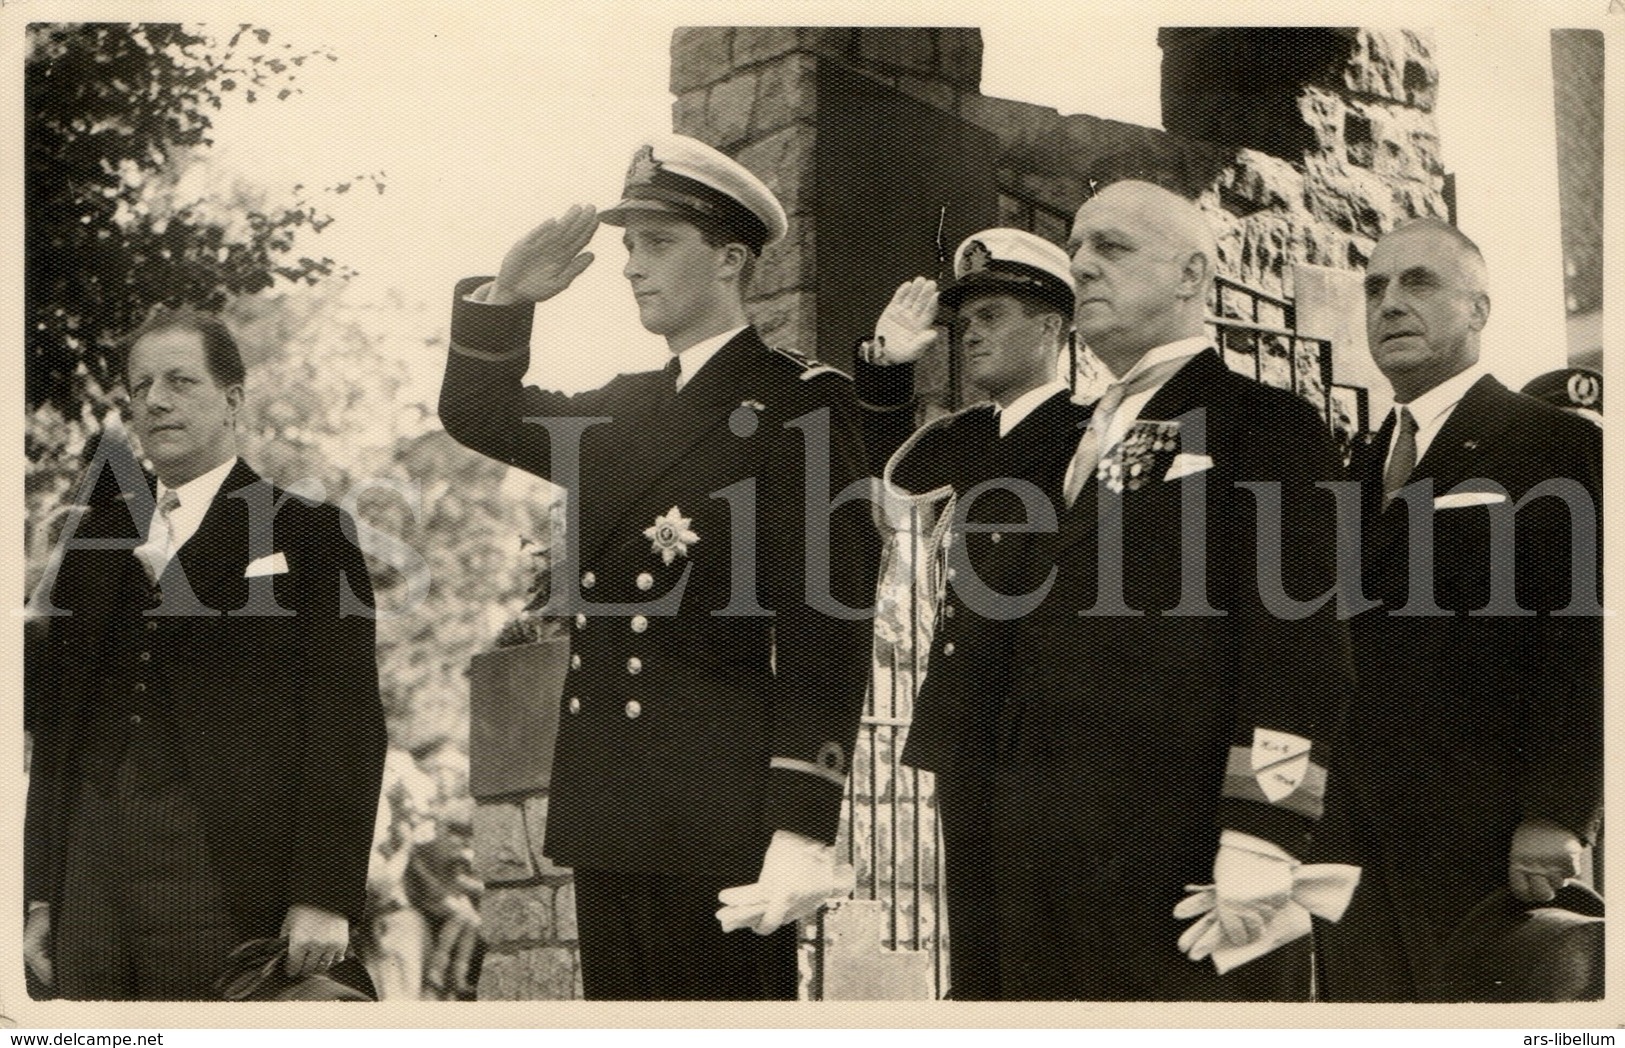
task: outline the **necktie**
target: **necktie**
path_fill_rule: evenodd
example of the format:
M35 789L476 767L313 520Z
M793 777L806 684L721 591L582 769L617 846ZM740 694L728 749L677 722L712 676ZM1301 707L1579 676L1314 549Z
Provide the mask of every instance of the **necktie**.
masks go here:
M683 384L680 362L677 356L673 355L663 367L673 392L680 391Z
M178 496L173 490L166 490L159 500L157 506L157 514L153 521L146 542L135 550L153 583L157 583L169 561L173 528L170 514L181 505Z
M1097 467L1103 450L1102 441L1111 424L1112 417L1127 397L1158 386L1188 361L1189 357L1180 357L1151 366L1127 379L1112 383L1097 403L1065 475L1064 490L1066 505L1070 508Z
M1395 426L1393 446L1383 477L1383 505L1385 510L1396 492L1406 484L1415 467L1417 459L1416 433L1417 427L1414 418L1404 405L1396 405L1397 422Z

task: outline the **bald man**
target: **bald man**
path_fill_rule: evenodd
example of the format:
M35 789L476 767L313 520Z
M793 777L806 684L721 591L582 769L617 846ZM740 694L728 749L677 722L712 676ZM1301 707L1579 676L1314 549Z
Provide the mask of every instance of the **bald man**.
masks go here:
M1312 857L1328 778L1326 742L1352 682L1345 633L1333 603L1295 607L1275 593L1309 603L1334 588L1334 504L1316 485L1341 473L1328 430L1309 403L1229 371L1205 336L1204 309L1216 255L1205 220L1192 203L1152 184L1125 181L1108 187L1079 208L1070 236L1071 271L1077 285L1076 330L1115 377L1072 455L1058 533L1042 535L1027 560L1023 592L1051 586L1047 600L1015 625L1015 690L1005 708L999 813L1004 882L1000 898L1002 990L1009 999L1162 1000L1304 1000L1310 987L1307 942L1302 938L1221 974L1211 955L1257 942L1285 902L1295 865ZM1190 923L1174 915L1192 885L1209 885L1211 907Z
M1442 947L1469 909L1502 887L1526 904L1542 904L1580 871L1579 860L1601 817L1601 623L1597 601L1599 520L1602 442L1598 426L1500 385L1477 361L1490 310L1484 259L1472 241L1446 222L1424 218L1399 227L1376 243L1365 277L1368 339L1373 359L1394 388L1395 411L1350 464L1365 497L1364 593L1381 605L1350 621L1361 686L1349 720L1348 764L1365 809L1367 882L1342 926L1329 932L1327 995L1340 1000L1403 1000L1444 996L1453 973L1437 969ZM1431 543L1419 543L1418 524L1431 528ZM1429 570L1431 555L1432 593L1417 584ZM1508 568L1511 592L1495 579ZM1400 954L1386 952L1397 931Z

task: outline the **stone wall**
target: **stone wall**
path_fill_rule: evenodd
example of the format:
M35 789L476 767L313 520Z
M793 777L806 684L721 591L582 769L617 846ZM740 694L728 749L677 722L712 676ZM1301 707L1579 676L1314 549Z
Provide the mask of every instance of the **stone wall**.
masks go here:
M544 793L479 802L475 814L475 873L487 885L480 907L487 948L477 994L481 1000L580 999L581 991L573 884L570 870L552 865L541 853L549 800Z
M844 309L842 302L819 302L815 293L818 235L813 195L819 127L817 76L821 64L834 63L993 133L997 141L997 220L1064 243L1072 214L1094 186L1127 176L1156 181L1196 199L1213 222L1222 274L1272 295L1291 298L1297 264L1352 271L1363 267L1376 237L1406 217L1450 214L1433 108L1439 81L1429 34L1407 30L1164 29L1165 121L1181 134L980 94L982 35L974 28L692 27L674 33L671 75L674 130L701 138L735 155L779 193L791 217L792 235L765 253L749 305L753 318L771 340L818 356L818 311ZM1196 106L1202 90L1223 97L1227 105ZM1277 115L1268 122L1245 119L1259 110ZM1256 63L1236 63L1237 53L1259 56ZM943 399L956 399L964 391L941 391Z

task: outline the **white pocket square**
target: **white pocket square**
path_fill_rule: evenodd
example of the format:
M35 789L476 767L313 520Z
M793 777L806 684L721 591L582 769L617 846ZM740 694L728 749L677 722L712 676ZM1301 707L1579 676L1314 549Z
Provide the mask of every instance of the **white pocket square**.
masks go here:
M1437 510L1505 502L1507 497L1504 493L1489 491L1464 491L1460 492L1452 492L1437 496L1433 503L1433 508Z
M282 574L288 572L289 568L284 553L279 551L253 560L247 567L244 574L245 578Z
M1214 463L1210 456L1198 454L1180 453L1173 459L1164 477L1164 481L1171 481L1192 474L1211 469Z

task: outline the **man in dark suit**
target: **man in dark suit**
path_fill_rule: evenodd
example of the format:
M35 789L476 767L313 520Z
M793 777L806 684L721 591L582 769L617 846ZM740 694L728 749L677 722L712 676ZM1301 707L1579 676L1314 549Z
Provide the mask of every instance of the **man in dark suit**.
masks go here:
M1600 562L1601 429L1592 423L1505 388L1478 365L1480 340L1490 312L1483 257L1470 239L1443 221L1422 218L1386 234L1374 248L1365 281L1368 337L1373 358L1393 386L1396 409L1350 465L1364 495L1363 593L1378 606L1350 621L1361 687L1344 746L1363 812L1368 880L1328 948L1328 994L1339 1000L1405 1000L1428 994L1435 956L1466 913L1499 887L1527 903L1542 903L1579 870L1579 857L1599 825L1602 781Z
M575 208L520 239L494 281L468 280L458 287L440 413L449 434L475 450L568 487L571 518L553 607L575 612L571 666L563 692L545 842L546 855L574 868L584 991L594 999L795 998L795 917L811 912L832 887L833 843L871 660L870 620L880 543L864 495L868 481L849 378L766 347L744 316L742 289L761 247L786 233L784 211L761 181L732 159L692 139L669 135L638 150L621 201L601 218L624 228L627 275L645 328L665 338L673 357L662 371L621 375L601 388L571 395L524 386L533 306L560 293L593 258L583 251L601 220L592 208ZM831 500L861 480L858 496L830 511Z
M1069 387L1057 378L1058 358L1067 341L1075 301L1067 256L1058 247L1022 230L994 228L971 235L954 254L955 281L940 298L953 311L967 379L992 399L931 421L903 441L869 446L871 462L887 460L885 478L890 495L937 510L937 534L944 535L944 569L926 676L918 690L902 762L934 773L943 842L947 910L951 934L950 996L958 1000L1000 1000L993 820L995 743L999 704L1011 689L1013 621L1029 598L1009 585L1031 544L1034 528L1055 527L1064 471L1088 411L1072 401ZM899 287L855 368L859 401L882 413L903 411L912 419L914 362L934 340L938 303L935 282L921 278Z
M1346 635L1328 595L1335 589L1334 505L1315 485L1340 473L1328 430L1309 403L1227 370L1204 334L1204 308L1216 254L1204 218L1191 202L1148 183L1119 181L1080 207L1070 235L1078 333L1115 377L1076 444L1062 489L1067 505L1057 531L1039 534L1020 577L1019 591L1051 587L1040 606L1014 623L1014 677L1000 732L1002 992L1010 999L1166 1000L1303 999L1309 988L1306 940L1289 943L1221 975L1205 959L1267 939L1290 902L1294 869L1312 856L1328 778L1326 745L1350 682ZM1181 935L1187 886L1211 882L1205 914Z
M205 999L232 948L248 939L285 936L292 976L322 972L345 956L350 927L360 914L386 741L374 653L370 582L350 524L338 509L275 489L236 456L244 371L235 343L218 318L175 312L155 319L133 339L126 366L132 426L157 474L154 492L139 471L123 470L118 498L94 499L70 536L43 614L51 617L43 648L25 669L38 700L25 836L26 961L61 996L77 999Z

